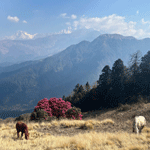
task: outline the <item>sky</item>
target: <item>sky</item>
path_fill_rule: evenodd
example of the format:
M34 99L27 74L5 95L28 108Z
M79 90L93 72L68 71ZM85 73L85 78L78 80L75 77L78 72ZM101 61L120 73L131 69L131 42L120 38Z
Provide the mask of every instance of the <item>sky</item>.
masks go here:
M138 39L150 37L150 4L148 0L142 0L144 1L138 0L0 0L0 37L11 36L19 31L23 31L32 37L36 34L49 33L65 33L69 34L75 30L84 29L91 29L99 31L103 34L107 33L110 34L115 34L113 33L120 34L126 36L133 36Z

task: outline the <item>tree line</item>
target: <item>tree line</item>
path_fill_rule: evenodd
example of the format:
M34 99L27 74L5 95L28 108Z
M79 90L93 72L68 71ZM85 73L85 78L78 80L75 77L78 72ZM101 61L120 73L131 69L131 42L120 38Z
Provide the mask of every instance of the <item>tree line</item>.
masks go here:
M107 65L102 69L102 73L99 77L99 81L96 81L96 85L91 88L91 87L88 82L84 86L77 84L70 95L67 97L63 96L63 100L71 102L74 106L79 107L80 107L82 111L87 111L95 109L107 108L118 107L119 104L132 103L133 103L137 102L137 98L138 96L147 97L149 96L150 88L150 51L146 52L148 53L142 57L141 56L140 51L138 51L132 55L131 56L128 67L126 67L121 59L116 60L113 65L111 70L111 68Z

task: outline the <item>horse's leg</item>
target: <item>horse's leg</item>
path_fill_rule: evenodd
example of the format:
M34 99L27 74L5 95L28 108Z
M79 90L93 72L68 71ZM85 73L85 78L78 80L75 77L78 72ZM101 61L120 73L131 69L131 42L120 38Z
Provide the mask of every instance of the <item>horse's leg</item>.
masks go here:
M23 137L23 131L21 134L21 137Z
M19 131L17 131L17 135L19 139Z

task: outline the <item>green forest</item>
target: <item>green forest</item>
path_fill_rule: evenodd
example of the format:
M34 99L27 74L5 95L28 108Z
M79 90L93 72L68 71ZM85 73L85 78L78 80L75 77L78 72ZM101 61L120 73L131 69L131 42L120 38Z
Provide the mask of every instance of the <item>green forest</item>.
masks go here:
M138 98L141 97L148 98L150 90L150 58L150 51L146 52L148 53L142 57L141 58L140 51L138 51L132 55L131 56L129 63L129 67L126 67L121 59L116 60L113 65L112 69L107 65L102 69L102 73L99 77L99 79L93 87L91 88L88 82L84 86L82 85L77 84L70 95L66 97L65 96L65 95L61 98L72 103L75 107L80 107L82 111L87 111L99 109L110 108L118 107L121 104L129 104L137 102Z

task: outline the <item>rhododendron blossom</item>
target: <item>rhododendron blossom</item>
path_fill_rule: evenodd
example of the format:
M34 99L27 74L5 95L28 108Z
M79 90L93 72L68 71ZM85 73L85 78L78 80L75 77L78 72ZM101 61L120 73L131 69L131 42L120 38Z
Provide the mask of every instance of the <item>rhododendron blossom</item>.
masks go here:
M65 114L68 109L72 108L71 105L71 103L67 101L66 102L60 98L57 98L53 97L55 98L50 98L49 100L46 98L43 99L38 102L37 107L36 105L34 111L35 113L36 109L44 109L44 112L45 110L48 114L48 115L52 117L52 116L61 117L59 116L66 117L66 115ZM80 114L78 114L78 116L80 120L82 119L82 115ZM72 118L75 119L75 118L72 114Z

